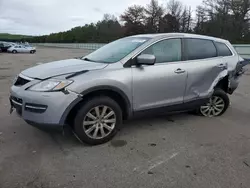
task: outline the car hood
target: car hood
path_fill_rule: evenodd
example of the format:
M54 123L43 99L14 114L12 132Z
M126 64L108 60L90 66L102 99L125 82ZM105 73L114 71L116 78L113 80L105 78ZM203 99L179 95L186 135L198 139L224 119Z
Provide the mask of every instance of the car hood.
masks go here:
M27 69L23 71L22 72L23 75L33 78L42 79L44 79L61 75L73 73L85 70L96 70L106 68L107 64L91 62L78 59L68 59L66 60L56 61L49 63L41 64Z

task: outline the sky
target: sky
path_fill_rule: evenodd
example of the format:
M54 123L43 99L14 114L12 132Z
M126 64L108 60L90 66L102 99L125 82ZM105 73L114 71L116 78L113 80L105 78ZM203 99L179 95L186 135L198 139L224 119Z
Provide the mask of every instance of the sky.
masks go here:
M151 0L0 0L0 33L22 34L27 35L42 35L59 32L61 31L65 31L77 26L82 26L89 23L98 21L102 19L104 14L106 13L115 15L117 17L125 11L127 7L135 4L140 5L144 5L148 4ZM184 5L190 5L194 11L197 5L201 4L202 0L181 0ZM158 0L159 3L166 7L167 0Z

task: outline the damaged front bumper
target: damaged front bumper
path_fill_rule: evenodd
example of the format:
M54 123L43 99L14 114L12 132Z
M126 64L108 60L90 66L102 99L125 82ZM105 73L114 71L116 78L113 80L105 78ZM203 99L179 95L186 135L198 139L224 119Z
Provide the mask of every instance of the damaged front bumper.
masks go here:
M81 99L77 93L67 90L67 94L61 91L55 92L37 92L25 90L24 88L15 86L14 85L11 87L10 98L10 106L11 104L10 113L15 109L19 116L25 120L28 124L35 125L41 125L42 128L46 126L51 127L57 127L59 128L65 125L67 116L70 111Z

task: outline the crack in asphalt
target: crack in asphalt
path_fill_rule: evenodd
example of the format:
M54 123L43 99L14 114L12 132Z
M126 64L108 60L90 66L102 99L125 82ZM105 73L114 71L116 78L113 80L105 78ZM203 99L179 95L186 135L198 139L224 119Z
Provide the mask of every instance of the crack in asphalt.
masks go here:
M250 168L250 165L245 161L242 162L246 165L246 166Z

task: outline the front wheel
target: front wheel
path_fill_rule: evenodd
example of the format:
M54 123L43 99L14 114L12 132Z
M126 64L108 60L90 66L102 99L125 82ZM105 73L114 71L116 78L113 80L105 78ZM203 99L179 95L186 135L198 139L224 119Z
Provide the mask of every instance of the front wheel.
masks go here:
M230 102L228 95L222 90L220 89L215 89L214 93L207 104L200 107L199 109L199 113L204 116L208 117L212 117L219 116L225 113L226 110L228 109Z
M119 127L122 122L122 112L120 106L112 99L108 97L102 96L104 97L93 98L86 102L78 112L75 118L74 123L74 130L79 139L88 144L93 145L101 144L107 142L113 138L117 132Z
M33 54L36 52L33 50L31 50L30 53Z
M15 54L18 52L15 50L13 50L12 53Z

